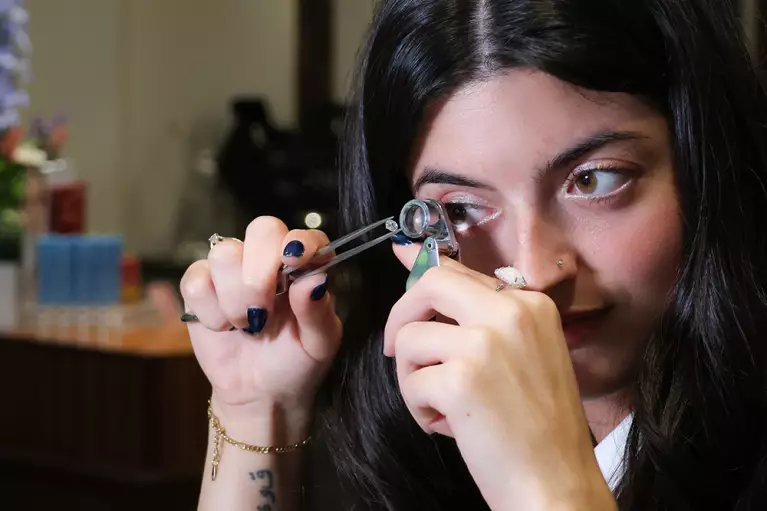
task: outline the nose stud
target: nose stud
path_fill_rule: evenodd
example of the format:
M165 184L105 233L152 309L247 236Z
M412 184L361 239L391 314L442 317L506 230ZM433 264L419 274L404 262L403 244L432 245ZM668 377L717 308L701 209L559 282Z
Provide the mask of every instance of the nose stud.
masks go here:
M564 260L562 259L558 259L557 262L557 266L561 267L560 268L564 266Z

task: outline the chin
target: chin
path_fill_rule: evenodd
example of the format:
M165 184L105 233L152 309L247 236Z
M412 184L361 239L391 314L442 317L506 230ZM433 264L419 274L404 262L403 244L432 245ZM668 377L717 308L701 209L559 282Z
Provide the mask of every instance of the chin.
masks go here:
M632 385L636 378L635 359L624 353L617 353L613 350L600 349L599 345L592 345L574 349L570 351L576 378L582 400L590 400L602 398L619 392Z

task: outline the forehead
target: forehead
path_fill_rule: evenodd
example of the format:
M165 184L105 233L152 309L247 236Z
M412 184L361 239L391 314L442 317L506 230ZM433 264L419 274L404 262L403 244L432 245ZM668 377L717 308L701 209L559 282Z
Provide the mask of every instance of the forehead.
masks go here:
M524 69L515 69L485 81L470 84L433 108L411 173L415 179L424 166L438 166L480 174L484 174L510 167L528 168L544 164L558 151L579 140L603 131L626 131L651 133L665 126L665 120L641 100L627 94L586 91L541 72Z

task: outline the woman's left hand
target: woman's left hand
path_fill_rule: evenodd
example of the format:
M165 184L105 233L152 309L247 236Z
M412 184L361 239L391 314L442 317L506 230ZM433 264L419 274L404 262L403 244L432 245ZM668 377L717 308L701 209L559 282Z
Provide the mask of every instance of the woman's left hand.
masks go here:
M571 361L562 330L560 317L556 304L542 292L507 289L496 293L496 280L443 257L440 266L430 269L393 307L385 329L384 355L395 357L400 389L413 418L426 433L437 433L454 437L470 472L492 510L614 510L615 503L597 465ZM397 255L409 269L417 256L419 244L408 247L394 247ZM438 314L452 319L457 325L429 320Z

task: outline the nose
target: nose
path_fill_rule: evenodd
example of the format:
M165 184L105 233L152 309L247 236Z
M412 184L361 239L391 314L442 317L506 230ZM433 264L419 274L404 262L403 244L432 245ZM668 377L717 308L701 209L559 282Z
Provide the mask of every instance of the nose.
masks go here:
M515 246L513 250L513 266L519 270L526 280L528 289L541 292L551 292L562 284L573 279L577 273L578 267L577 255L572 246L565 231L553 221L533 212L528 214L517 215L515 225L516 235Z

